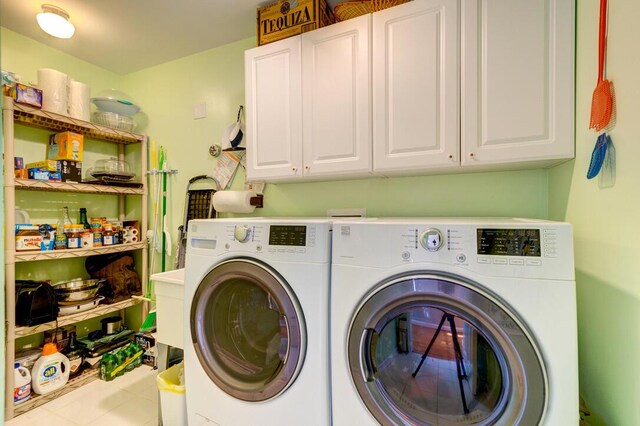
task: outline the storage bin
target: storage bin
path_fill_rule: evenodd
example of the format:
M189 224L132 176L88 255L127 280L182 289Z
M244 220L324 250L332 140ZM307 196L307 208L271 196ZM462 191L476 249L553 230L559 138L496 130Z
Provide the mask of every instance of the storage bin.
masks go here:
M184 269L178 269L176 270L153 274L151 279L154 283L156 302L156 318L157 336L158 342L179 348L184 348L183 312L184 296Z
M179 363L158 374L157 379L157 383L160 395L162 422L165 425L187 425L187 416L186 405L185 386L183 382L184 375L183 370L184 366L184 362Z

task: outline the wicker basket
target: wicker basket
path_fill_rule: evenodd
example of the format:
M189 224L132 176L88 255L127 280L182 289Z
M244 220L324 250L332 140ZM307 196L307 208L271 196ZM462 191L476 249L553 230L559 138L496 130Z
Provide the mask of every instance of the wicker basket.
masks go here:
M363 0L361 1L346 1L337 4L334 9L334 14L336 18L336 21L342 21L354 18L366 14L374 12L405 3L411 0Z

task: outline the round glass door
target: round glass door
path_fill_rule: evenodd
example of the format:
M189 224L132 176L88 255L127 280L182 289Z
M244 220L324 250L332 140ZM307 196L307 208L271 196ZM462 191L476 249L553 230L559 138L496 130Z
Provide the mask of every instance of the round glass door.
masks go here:
M362 399L371 413L382 425L455 425L538 424L546 405L546 378L541 360L530 336L518 322L515 315L477 291L471 285L456 279L424 275L399 278L382 286L367 299L354 318L348 343L348 353L353 381Z
M286 282L276 273L261 263L247 259L236 259L222 263L214 268L204 277L195 293L191 308L191 336L200 364L215 384L233 397L247 401L264 401L279 395L294 381L303 363L305 345L304 322L298 302Z

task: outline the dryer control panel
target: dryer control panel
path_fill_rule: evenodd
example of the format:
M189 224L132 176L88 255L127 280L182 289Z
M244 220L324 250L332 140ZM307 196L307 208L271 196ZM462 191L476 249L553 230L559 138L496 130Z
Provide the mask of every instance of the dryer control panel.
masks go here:
M375 219L358 222L340 222L335 224L333 251L332 255L334 264L358 265L368 267L390 268L413 263L424 263L424 268L437 268L443 265L474 271L483 275L540 278L574 279L572 230L569 224L556 222L512 219L454 219L450 218L415 220L408 219Z

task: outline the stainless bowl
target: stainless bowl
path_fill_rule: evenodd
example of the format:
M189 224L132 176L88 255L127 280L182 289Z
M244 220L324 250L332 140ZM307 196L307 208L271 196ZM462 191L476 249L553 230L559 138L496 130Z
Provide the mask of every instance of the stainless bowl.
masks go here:
M52 285L58 302L68 303L69 302L79 302L91 299L95 297L97 292L102 286L104 279L74 279L74 280L59 282Z

